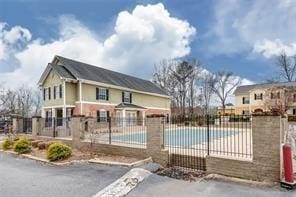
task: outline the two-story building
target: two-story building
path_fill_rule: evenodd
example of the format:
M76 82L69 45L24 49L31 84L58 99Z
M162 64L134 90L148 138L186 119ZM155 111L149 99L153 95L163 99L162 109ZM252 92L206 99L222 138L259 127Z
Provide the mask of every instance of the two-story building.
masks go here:
M256 111L270 111L268 103L274 99L278 99L287 100L287 98L282 98L288 95L281 91L285 88L296 88L296 82L287 82L283 83L270 83L250 85L241 86L237 87L234 93L235 97L235 114L240 115L245 115L253 113ZM296 106L292 100L292 104L287 112L289 114L296 114ZM296 93L289 94L289 97L293 98ZM272 91L274 88L276 91ZM296 105L296 99L295 102Z
M100 120L105 120L109 117L128 118L141 118L153 114L161 114L167 116L170 114L170 98L165 91L150 81L127 75L87 64L59 56L55 56L52 62L48 64L38 83L43 92L43 98L42 117L57 117L55 118L70 117L73 115L82 115L96 117Z

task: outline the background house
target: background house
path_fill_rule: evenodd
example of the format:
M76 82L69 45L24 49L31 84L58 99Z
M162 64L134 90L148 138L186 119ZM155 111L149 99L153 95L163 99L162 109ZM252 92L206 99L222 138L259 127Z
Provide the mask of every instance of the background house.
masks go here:
M239 115L249 114L254 112L276 110L280 111L284 113L296 115L296 82L286 82L282 83L271 83L250 85L237 87L234 93L235 97L235 114L241 114Z
M39 81L39 85L43 92L43 98L42 117L53 117L62 118L69 117L73 115L83 115L87 116L98 117L98 121L103 121L110 117L134 118L143 117L153 114L162 114L166 116L170 115L170 97L160 88L148 80L141 79L109 70L83 63L59 56L55 56L52 62L48 64Z

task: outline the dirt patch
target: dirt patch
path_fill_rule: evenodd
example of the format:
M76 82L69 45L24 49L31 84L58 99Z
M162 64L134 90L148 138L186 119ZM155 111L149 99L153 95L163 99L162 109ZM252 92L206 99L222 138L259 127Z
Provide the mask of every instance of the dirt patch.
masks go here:
M156 174L161 176L165 176L176 179L181 180L190 181L190 182L199 180L205 176L206 176L205 172L201 171L195 171L184 169L177 168L171 167L173 168L168 168L160 169L160 170L156 172Z

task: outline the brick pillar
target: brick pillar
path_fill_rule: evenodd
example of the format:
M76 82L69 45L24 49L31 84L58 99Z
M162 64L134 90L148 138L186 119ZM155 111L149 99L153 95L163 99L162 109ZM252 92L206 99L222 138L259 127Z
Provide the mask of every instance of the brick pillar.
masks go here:
M33 116L32 119L32 136L36 137L36 136L40 135L41 129L41 116Z
M23 132L23 117L18 115L13 115L12 118L13 125L12 126L12 131L14 134Z
M254 163L258 178L262 180L280 181L280 170L281 166L280 161L281 160L280 156L282 136L282 125L280 116L270 115L253 115L252 120L252 128L253 150L253 163Z
M147 118L147 151L149 156L151 156L154 161L161 164L161 165L166 166L168 163L168 151L164 150L163 138L164 130L164 123L163 118Z
M72 137L72 144L74 147L78 147L81 140L82 138L83 140L84 126L83 122L84 117L82 116L74 116L73 118L72 116L70 123L69 121L69 126L71 131Z

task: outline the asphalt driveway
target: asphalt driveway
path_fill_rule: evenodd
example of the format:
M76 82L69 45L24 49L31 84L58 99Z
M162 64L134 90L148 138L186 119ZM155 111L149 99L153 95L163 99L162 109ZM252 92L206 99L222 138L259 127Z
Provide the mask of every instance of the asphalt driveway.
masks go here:
M0 152L0 196L3 197L61 197L90 197L98 192L125 174L130 169L122 167L115 167L100 165L85 164L84 163L66 166L51 166L26 159L22 159L18 157ZM239 184L213 181L190 182L177 180L152 174L127 195L130 197L172 197L177 196L192 197L201 196L205 197L210 196L245 197L249 196L284 197L289 197L296 196L296 191L293 192L279 189L279 187L269 188L244 186Z
M114 167L101 165L83 164L78 164L60 167L47 165L26 159L22 159L15 156L9 155L4 153L0 153L0 196L3 197L68 197L88 197L92 196L105 187L126 173L130 169L121 167Z

